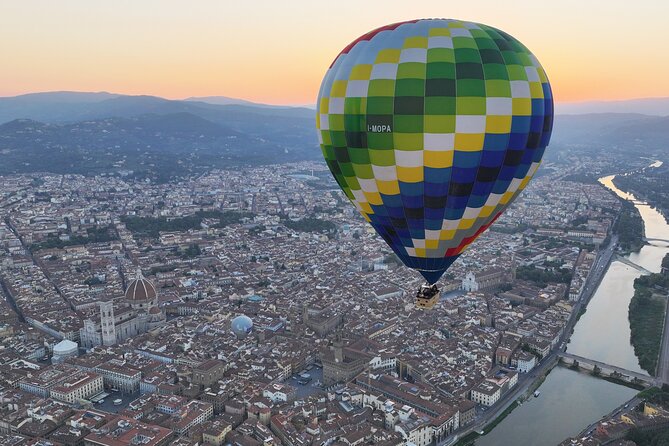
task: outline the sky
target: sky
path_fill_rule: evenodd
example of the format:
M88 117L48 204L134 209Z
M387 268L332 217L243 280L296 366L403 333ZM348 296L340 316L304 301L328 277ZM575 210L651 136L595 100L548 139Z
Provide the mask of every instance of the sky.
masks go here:
M520 40L539 58L550 79L556 101L565 102L669 96L669 58L666 53L668 0L557 0L553 1L465 0L458 1L438 0L131 0L0 0L0 97L43 91L105 91L124 94L147 94L176 99L189 97L221 95L274 104L314 104L325 70L340 51L355 38L379 26L410 19L434 17L453 18L483 23L502 29Z

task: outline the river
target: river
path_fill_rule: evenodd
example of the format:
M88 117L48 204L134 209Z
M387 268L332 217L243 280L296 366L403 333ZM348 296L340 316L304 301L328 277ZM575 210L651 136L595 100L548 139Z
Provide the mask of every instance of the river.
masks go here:
M634 395L635 390L618 385L561 367L555 367L538 390L542 393L538 398L532 398L516 409L487 435L475 441L477 446L497 446L506 445L529 446L554 446L568 437L576 435L589 424L597 420ZM630 331L628 319L628 306L633 294L633 281L641 272L615 260L610 266L588 305L586 312L577 323L567 348L568 352L632 370L645 373L640 367L630 342ZM669 239L669 226L661 214L650 206L637 200L633 195L616 188L611 175L600 179L601 183L622 198L633 201L644 221L646 238ZM664 255L669 252L669 244L662 242L650 242L637 252L631 254L626 258L650 271L659 272ZM658 167L663 163L655 162L648 167Z
M622 403L635 395L637 390L617 385L594 377L586 373L577 372L563 367L556 367L550 373L539 389L541 393L539 397L530 399L518 407L487 435L475 441L477 446L554 446L570 436L575 435L591 422L600 418Z

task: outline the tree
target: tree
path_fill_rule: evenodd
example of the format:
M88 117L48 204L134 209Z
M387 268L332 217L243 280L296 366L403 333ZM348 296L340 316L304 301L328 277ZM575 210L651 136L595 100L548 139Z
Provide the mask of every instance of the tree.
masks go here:
M188 247L182 254L182 258L186 259L198 257L200 254L201 256L201 250L199 245L197 244L192 244L188 246Z

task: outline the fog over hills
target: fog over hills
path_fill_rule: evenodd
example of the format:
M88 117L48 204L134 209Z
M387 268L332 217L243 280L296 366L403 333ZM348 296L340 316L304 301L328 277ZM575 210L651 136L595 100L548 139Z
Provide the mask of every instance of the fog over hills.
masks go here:
M669 116L669 97L663 98L647 98L613 101L596 101L563 103L556 103L555 108L557 114L580 114L603 113L633 113L662 116Z
M50 122L69 120L83 113L92 106L101 102L119 97L119 95L102 92L95 93L77 92L49 92L47 93L36 93L10 97L0 97L0 123L20 118L32 119Z
M594 147L607 146L617 147L632 146L650 150L661 148L669 151L669 117L652 116L630 113L599 113L595 114L571 115L559 115L555 116L553 135L551 141L551 146L557 144L567 144L589 145Z
M132 172L136 175L164 180L213 168L225 168L243 164L260 164L320 159L315 124L315 111L309 108L272 106L224 97L190 98L186 100L170 100L153 96L131 96L106 93L52 92L0 98L0 174L23 172L48 171L62 173ZM638 113L557 114L550 147L545 156L549 160L576 148L581 153L611 150L643 156L649 156L669 148L669 118ZM638 100L643 104L659 107L664 100Z
M282 105L274 105L259 103L254 102L242 99L234 98L223 96L207 96L205 97L194 97L186 98L185 101L203 102L205 103L217 105L248 105L260 107L277 108L289 108L288 106Z
M43 171L87 173L106 171L131 171L150 177L163 179L197 172L214 167L230 167L241 164L257 164L315 159L320 155L313 123L314 111L302 108L270 107L237 104L219 105L194 101L169 100L153 96L129 96L104 93L79 93L60 92L27 95L0 100L0 132L0 173Z
M220 112L222 116L228 116L237 112L256 113L288 117L303 117L313 118L314 111L306 108L258 104L243 100L219 96L215 97L191 98L184 100L170 100L155 96L143 95L134 96L114 94L103 92L96 93L76 92L50 92L46 93L36 93L12 97L0 97L0 123L18 119L31 119L50 123L69 122L111 117L129 117L149 113L163 114L168 113L187 112L195 114L210 114L214 111ZM270 111L260 111L266 108Z

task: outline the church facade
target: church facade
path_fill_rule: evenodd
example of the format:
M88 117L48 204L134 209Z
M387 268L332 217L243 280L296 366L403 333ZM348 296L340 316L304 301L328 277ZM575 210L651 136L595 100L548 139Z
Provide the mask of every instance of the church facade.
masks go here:
M103 345L108 346L120 343L135 336L146 332L164 324L166 317L158 305L158 295L155 287L152 282L143 277L140 270L137 276L128 286L125 292L124 298L118 301L101 302L99 314L94 318L85 319L83 326L80 330L80 346L86 348L91 348Z

